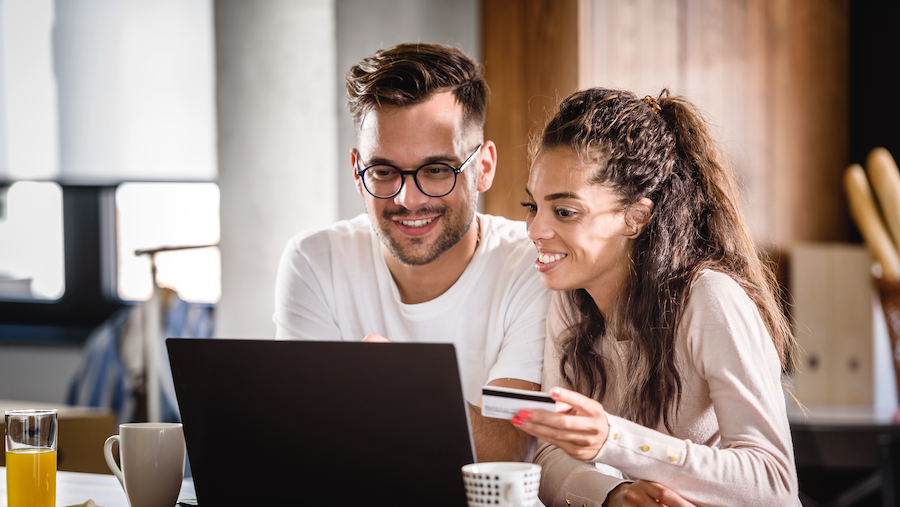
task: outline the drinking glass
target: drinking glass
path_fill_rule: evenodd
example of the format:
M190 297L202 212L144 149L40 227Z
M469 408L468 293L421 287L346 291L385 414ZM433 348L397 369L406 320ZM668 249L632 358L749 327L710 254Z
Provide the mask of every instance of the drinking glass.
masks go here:
M58 429L58 412L54 409L42 410L5 410L7 501L8 507L54 507L56 502L57 445Z

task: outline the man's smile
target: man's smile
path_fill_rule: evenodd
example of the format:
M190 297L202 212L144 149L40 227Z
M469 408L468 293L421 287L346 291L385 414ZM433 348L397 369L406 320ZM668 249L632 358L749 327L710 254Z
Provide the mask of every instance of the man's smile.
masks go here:
M424 218L419 217L413 218L405 218L401 219L396 217L392 219L393 223L398 231L405 236L425 236L437 228L441 222L441 215Z
M428 218L430 219L406 220L400 220L399 222L408 227L421 227L427 224L432 222L435 218Z

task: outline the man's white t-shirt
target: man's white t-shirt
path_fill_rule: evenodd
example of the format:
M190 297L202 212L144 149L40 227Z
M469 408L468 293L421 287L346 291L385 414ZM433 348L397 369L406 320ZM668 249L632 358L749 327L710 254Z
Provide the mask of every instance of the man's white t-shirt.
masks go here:
M395 342L429 342L454 343L457 352L466 398L470 403L479 404L482 385L496 379L511 378L540 384L550 292L541 285L538 272L533 265L538 253L527 236L524 223L479 213L481 239L472 259L460 278L444 293L433 300L417 304L404 304L383 256L380 242L365 213L353 219L339 222L330 227L301 233L289 241L282 256L277 276L274 319L277 339L331 340L360 341L366 334L377 333Z

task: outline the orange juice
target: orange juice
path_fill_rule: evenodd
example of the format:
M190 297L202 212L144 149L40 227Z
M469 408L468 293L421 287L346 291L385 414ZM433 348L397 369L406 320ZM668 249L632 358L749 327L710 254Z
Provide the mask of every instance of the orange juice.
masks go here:
M9 507L55 507L55 502L57 459L57 450L43 448L26 448L6 451L7 498Z

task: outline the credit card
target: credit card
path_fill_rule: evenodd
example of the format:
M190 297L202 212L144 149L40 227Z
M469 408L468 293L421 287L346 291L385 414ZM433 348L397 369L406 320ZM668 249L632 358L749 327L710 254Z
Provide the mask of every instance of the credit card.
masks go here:
M529 410L540 409L552 412L557 411L555 401L550 397L549 393L504 387L485 385L482 390L482 397L481 412L483 416L511 420L521 409Z

